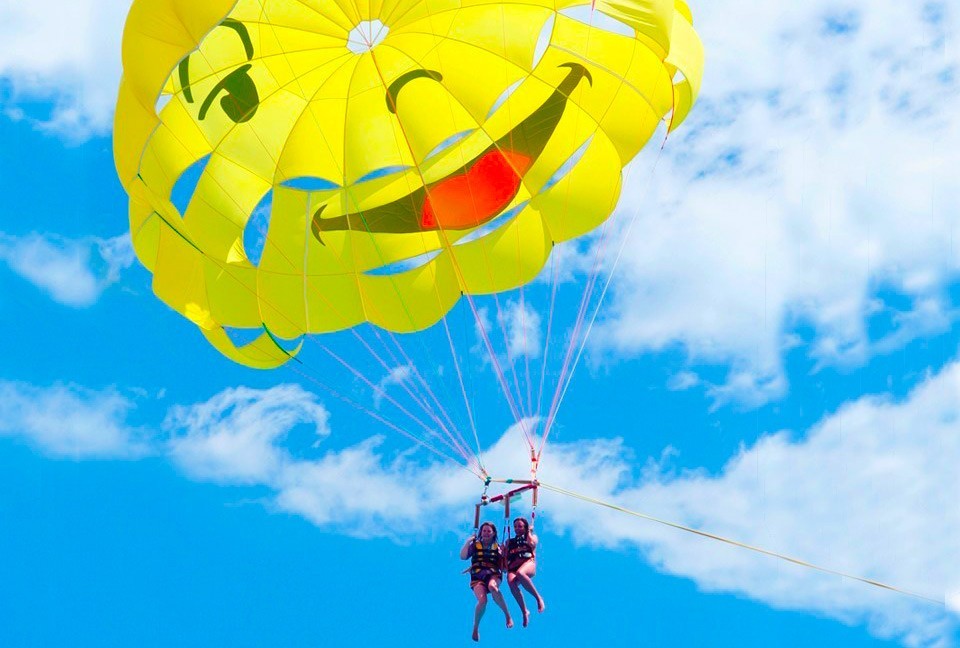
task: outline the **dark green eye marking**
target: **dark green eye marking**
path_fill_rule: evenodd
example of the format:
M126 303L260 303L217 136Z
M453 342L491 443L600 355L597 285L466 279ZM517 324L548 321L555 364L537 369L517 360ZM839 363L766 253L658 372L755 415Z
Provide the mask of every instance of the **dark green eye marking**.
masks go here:
M221 98L220 103L225 115L235 123L242 123L250 120L258 109L260 100L255 83L248 74L252 66L248 63L236 69L214 86L201 105L198 120L204 120L214 99L224 90L227 94ZM232 29L241 40L247 60L252 60L254 53L254 47L247 27L241 22L234 19L227 18L218 25ZM194 102L190 81L188 56L178 64L178 76L185 100L189 103Z
M252 66L248 63L235 70L217 84L208 95L201 106L198 116L198 120L204 120L213 101L221 91L226 91L226 95L220 99L220 104L226 116L235 123L242 123L250 120L256 113L259 103L259 98L255 84L247 73Z
M227 18L219 24L220 26L227 27L234 30L240 38L244 47L245 53L248 61L252 59L254 54L254 50L251 38L250 37L249 32L244 24L234 19Z
M417 69L405 73L392 82L388 88L385 98L388 110L392 113L396 115L396 101L397 95L402 87L409 82L417 78L429 78L435 81L441 81L443 77L440 73L435 71L422 69Z

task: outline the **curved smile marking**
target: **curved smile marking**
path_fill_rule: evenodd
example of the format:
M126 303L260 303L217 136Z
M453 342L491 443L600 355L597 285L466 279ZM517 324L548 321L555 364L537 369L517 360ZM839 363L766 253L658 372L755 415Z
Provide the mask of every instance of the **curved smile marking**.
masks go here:
M365 211L328 218L321 217L327 205L322 205L314 214L311 225L313 236L323 245L322 232L350 230L374 233L411 233L443 229L462 230L482 225L495 217L513 201L519 191L523 177L543 151L562 117L568 97L584 77L592 85L592 78L584 66L577 63L565 63L560 66L571 68L565 78L541 106L510 131L465 165L445 178L424 186L397 200ZM395 96L405 81L426 76L438 80L439 73L417 70L404 75L390 86L387 95L388 108L394 113Z

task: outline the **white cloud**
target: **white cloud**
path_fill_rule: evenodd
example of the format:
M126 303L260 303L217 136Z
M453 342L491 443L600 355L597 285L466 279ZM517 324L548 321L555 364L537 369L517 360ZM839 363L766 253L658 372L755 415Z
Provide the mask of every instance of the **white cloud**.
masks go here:
M296 385L282 385L265 391L239 387L225 390L206 402L188 407L178 406L171 408L164 426L173 434L168 446L171 458L193 478L219 482L245 484L272 483L294 460L279 443L297 424L311 424L318 439L329 434L328 411L309 394Z
M421 524L413 524L424 515L452 516L477 495L477 481L469 473L455 469L452 464L424 462L406 453L385 457L380 436L367 438L354 445L325 451L317 443L310 453L292 453L285 441L295 427L307 423L321 439L331 434L327 411L314 395L295 385L282 385L265 391L245 388L228 389L202 403L171 408L165 427L173 433L168 446L170 458L192 478L230 485L259 485L274 490L273 506L302 516L318 525L331 526L360 537L381 536L408 538L420 532ZM528 457L520 431L512 430L483 456L499 467L514 469L517 457Z
M44 453L53 457L78 459L121 458L134 458L146 454L149 449L140 430L126 423L127 414L134 407L134 403L114 390L94 391L70 384L57 384L50 387L39 387L19 382L0 381L0 436L25 439Z
M942 601L960 585L960 567L956 547L960 531L960 480L956 468L960 460L960 365L955 364L922 385L901 404L873 396L853 402L821 422L797 441L787 431L763 438L731 459L719 475L648 470L639 482L630 478L632 465L616 442L551 447L547 466L559 468L556 479L564 487L655 516L786 554L832 569L884 582ZM665 572L691 578L704 590L740 593L778 608L816 612L850 624L866 624L875 635L899 640L908 645L948 645L960 623L942 606L793 565L592 506L577 504L553 508L552 523L567 529L579 542L608 547L636 546Z
M667 388L673 391L684 391L692 388L700 384L701 382L700 378L695 373L687 371L681 371L671 377L667 384Z
M109 132L120 75L120 40L129 0L35 0L24 2L8 1L0 3L0 77L6 79L10 91L3 104L8 117L29 120L39 128L58 133L74 141ZM53 101L53 108L48 114L36 114L26 104L38 99Z
M68 240L57 236L33 234L25 237L16 237L0 233L0 258L14 271L30 282L48 293L53 300L65 305L80 308L94 305L106 288L117 281L122 270L133 264L134 256L128 234L108 239L88 238L77 240Z
M484 337L488 340L501 365L506 366L519 359L533 359L541 357L543 344L542 318L536 307L542 304L533 305L529 302L510 299L500 299L496 305L496 325L491 320L490 308L485 306L478 308L474 326L476 341L470 352L489 360L489 353Z
M393 385L400 385L409 380L413 374L411 366L405 365L391 369L385 377L379 382L374 390L374 405L375 409L380 409L387 388Z
M541 351L541 317L527 302L508 300L498 318L507 340L507 356L511 361L520 358L527 358L531 359L540 357Z
M841 6L827 2L767 4L732 0L693 7L708 56L702 99L686 125L672 136L647 188L650 173L633 171L621 205L621 215L637 218L619 267L607 319L595 335L600 345L634 355L681 343L694 361L730 364L728 380L713 389L715 398L756 404L781 395L786 388L781 357L797 322L811 323L818 333L811 352L820 364L857 363L916 337L941 330L958 315L946 300L944 286L957 279L958 257L955 242L960 216L960 188L952 179L960 160L960 114L955 109L960 92L955 60L948 52L960 38L960 10L949 4L857 0ZM892 312L895 330L878 343L867 338L867 321L878 286L904 294L912 304L907 312Z
M960 615L960 590L952 590L947 593L945 602L948 609L956 614Z

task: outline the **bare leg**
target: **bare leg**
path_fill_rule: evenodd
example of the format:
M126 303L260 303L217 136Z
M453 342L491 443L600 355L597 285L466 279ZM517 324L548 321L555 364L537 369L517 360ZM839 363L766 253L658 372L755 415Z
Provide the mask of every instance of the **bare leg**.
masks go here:
M514 585L518 584L532 594L537 602L538 612L542 613L545 609L545 603L532 582L532 578L536 572L536 565L534 561L528 561L520 566L515 574Z
M499 589L499 579L491 579L488 583L488 589L494 601L503 612L505 616L507 628L512 628L514 625L504 599Z
M484 614L487 603L487 589L483 584L479 583L472 588L477 599L477 604L475 610L474 622L472 634L472 639L475 641L479 641L479 623Z
M518 604L522 614L522 623L523 627L527 627L529 622L529 611L526 606L522 593L516 580L516 572L508 572L508 584L511 591Z

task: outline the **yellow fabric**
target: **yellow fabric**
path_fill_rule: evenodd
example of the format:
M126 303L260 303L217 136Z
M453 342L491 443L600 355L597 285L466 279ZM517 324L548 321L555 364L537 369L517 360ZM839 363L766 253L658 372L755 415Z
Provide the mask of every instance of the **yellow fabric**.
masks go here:
M677 0L677 16L673 24L672 35L672 45L666 63L679 71L682 76L674 85L674 108L670 126L670 132L678 127L687 116L697 97L701 86L704 61L704 53L702 44L693 28L690 10L682 0Z
M123 35L123 76L116 111L114 150L118 174L130 197L130 225L135 252L154 276L155 294L198 326L214 346L234 360L255 367L277 366L297 353L277 341L347 328L365 321L396 331L416 331L433 325L466 293L481 294L512 289L536 277L555 243L592 231L610 215L619 197L622 170L665 120L672 131L687 115L700 89L704 53L683 0L597 0L595 9L631 28L633 38L580 22L567 10L590 5L582 0L210 0L135 0ZM451 189L481 166L481 158L516 187L508 200ZM257 210L270 210L261 258L253 264L244 245L244 232ZM173 203L178 184L199 162L206 163L183 213ZM232 327L264 330L253 343L237 347L226 333ZM365 44L362 37L381 30L382 40Z

